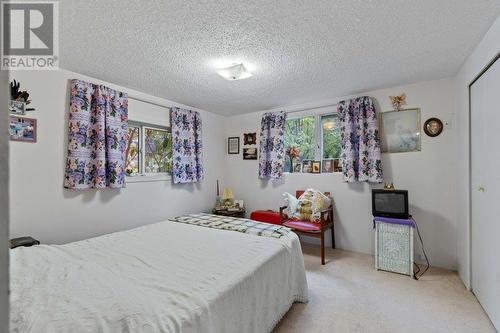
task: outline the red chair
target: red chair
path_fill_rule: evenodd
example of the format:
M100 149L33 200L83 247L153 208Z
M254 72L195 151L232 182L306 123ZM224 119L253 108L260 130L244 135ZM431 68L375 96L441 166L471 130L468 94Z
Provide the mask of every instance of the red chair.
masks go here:
M290 228L298 234L302 234L313 237L320 238L321 242L321 262L323 266L325 263L325 254L324 233L329 229L331 229L332 237L332 248L335 248L334 224L333 209L333 203L328 208L321 211L321 216L318 222L303 221L292 219L288 219L288 216L284 213L287 207L287 206L280 207L280 216L282 225ZM305 191L296 191L296 197L299 198ZM330 197L330 192L324 192L326 196Z

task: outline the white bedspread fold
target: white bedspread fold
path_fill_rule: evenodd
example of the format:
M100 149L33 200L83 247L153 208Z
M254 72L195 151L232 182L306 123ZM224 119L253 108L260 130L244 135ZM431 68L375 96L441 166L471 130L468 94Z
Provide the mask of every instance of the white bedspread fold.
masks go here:
M308 294L303 259L298 237L293 233L277 239L165 221L135 229L59 246L47 245L11 250L11 332L148 332L219 333L270 332L294 302L307 302Z

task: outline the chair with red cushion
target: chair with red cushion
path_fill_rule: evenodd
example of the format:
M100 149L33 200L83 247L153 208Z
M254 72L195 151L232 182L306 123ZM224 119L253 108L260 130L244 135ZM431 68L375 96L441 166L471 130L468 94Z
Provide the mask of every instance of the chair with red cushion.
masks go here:
M294 219L288 219L288 217L285 213L287 206L280 207L280 216L282 225L290 228L298 234L303 234L309 236L320 238L321 242L321 262L323 266L325 263L325 254L324 235L327 230L331 228L332 240L332 248L335 248L334 226L333 219L334 221L333 212L333 203L328 208L321 211L321 216L319 222L302 221ZM305 191L296 191L296 197L299 198ZM330 197L330 192L324 192L326 196Z

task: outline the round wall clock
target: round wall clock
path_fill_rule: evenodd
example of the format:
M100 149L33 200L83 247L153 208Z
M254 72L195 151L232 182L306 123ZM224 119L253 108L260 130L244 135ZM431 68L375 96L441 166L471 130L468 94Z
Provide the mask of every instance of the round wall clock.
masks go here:
M443 124L441 120L437 118L428 118L430 119L426 120L423 127L424 131L428 136L433 137L440 135L443 130Z

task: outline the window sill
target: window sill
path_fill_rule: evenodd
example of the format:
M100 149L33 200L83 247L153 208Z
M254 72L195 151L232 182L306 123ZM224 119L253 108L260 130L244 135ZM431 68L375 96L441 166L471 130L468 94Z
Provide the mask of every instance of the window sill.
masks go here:
M170 174L161 174L157 175L144 175L126 176L126 183L132 183L149 182L153 182L170 181L172 178Z

